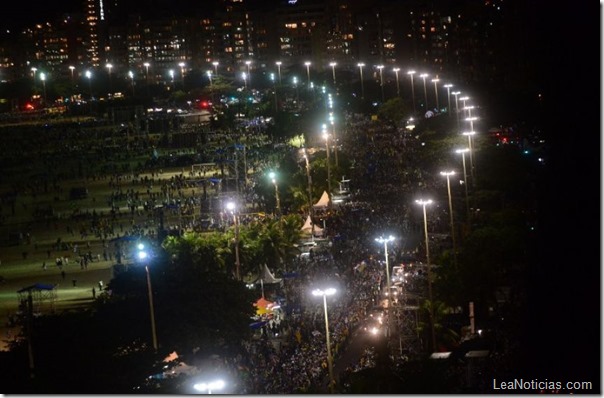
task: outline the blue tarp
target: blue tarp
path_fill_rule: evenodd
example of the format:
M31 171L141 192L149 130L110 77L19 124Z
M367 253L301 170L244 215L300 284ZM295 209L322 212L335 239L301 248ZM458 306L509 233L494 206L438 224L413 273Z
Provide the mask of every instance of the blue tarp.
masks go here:
M269 322L267 321L259 321L257 322L252 323L248 326L253 329L258 329L262 327L263 326Z

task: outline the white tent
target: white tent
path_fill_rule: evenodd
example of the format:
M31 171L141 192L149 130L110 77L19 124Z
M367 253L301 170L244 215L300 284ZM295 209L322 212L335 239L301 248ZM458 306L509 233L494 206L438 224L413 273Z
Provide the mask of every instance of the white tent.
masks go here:
M280 278L275 278L273 274L270 271L267 265L265 263L262 270L262 271L258 277L256 283L261 283L272 284L281 282L283 280Z
M313 205L314 208L325 208L329 206L329 196L327 192L325 190L318 202Z
M313 224L310 216L307 216L306 223L302 226L301 230L303 233L310 234L314 233L315 236L321 236L323 233L323 228L322 228L315 224L314 227L314 232L313 229Z

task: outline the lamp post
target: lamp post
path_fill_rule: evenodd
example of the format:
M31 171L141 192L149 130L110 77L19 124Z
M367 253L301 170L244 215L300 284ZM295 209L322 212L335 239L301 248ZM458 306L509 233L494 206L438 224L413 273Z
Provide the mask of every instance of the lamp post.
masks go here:
M335 120L333 114L333 112L329 112L329 121L331 125L332 129L333 142L333 146L335 158L335 166L338 167L338 158L337 143L337 139L335 125Z
M435 95L436 103L436 108L437 112L440 112L439 106L438 95L437 83L441 80L437 78L431 80L434 84Z
M335 66L338 64L335 62L330 62L329 66L330 65L332 69L332 74L334 86L336 85L336 81Z
M383 79L383 75L382 70L383 72L384 65L378 65L376 66L379 71L380 81L380 85L382 101L383 102L385 101L384 94Z
M44 72L40 72L39 77L40 75L40 80L42 81L43 87L43 98L42 102L45 103L46 101L46 75Z
M434 325L434 321L433 306L434 306L432 292L432 276L430 260L429 245L429 241L427 225L426 206L432 203L432 200L422 200L421 199L415 201L423 207L424 229L426 252L427 269L428 273L427 277L428 279L428 293L430 304L430 322L431 332L432 348L433 352L436 351L436 342Z
M152 336L152 342L154 350L157 351L158 347L156 330L155 321L153 299L151 282L149 268L146 259L148 258L148 254L145 250L144 244L140 243L137 245L138 251L137 256L140 262L145 262L146 277L147 281L149 303L150 309L151 328Z
M106 66L108 70L109 84L109 93L111 93L112 89L112 77L111 73L113 66L111 63L107 63Z
M235 274L237 280L241 280L240 273L240 266L239 243L239 216L237 211L236 213L236 206L234 202L227 202L226 206L233 216L233 220L235 228Z
M242 78L244 82L244 90L247 90L247 74L244 72L242 72Z
M276 207L276 211L275 211L277 215L280 214L280 199L278 186L275 172L271 172L269 173L269 177L274 185L275 191Z
M466 96L462 97L460 97L459 100L462 101L462 110L464 110L464 115L465 117L465 113L466 101L470 99L470 97Z
M144 62L143 65L145 68L145 81L147 93L148 97L149 95L150 90L149 85L149 69L150 63L148 62Z
M426 82L426 78L430 75L423 73L425 74L420 74L420 76L423 80L423 87L424 93L425 103L424 106L426 111L427 109L427 97Z
M365 64L361 62L356 65L359 67L360 78L361 88L361 98L364 99L364 91L363 72L363 68L365 65Z
M275 64L277 65L278 71L278 78L279 84L281 87L282 82L281 73L281 68L282 62L280 61L276 61Z
M90 99L92 99L92 91L91 80L92 74L90 70L87 70L85 73L85 75L88 79L89 85Z
M466 165L465 158L465 153L470 151L469 148L464 148L462 149L458 149L457 148L456 153L461 153L462 157L462 162L464 173L464 181L465 191L466 213L466 219L468 220L470 215L469 204L469 199L468 194Z
M251 85L251 77L250 68L251 62L252 61L248 60L246 61L245 61L248 79Z
M72 84L74 79L74 74L75 66L69 66L70 72L71 72L71 76Z
M298 81L298 80L297 76L293 76L292 81L296 91L296 102L298 102L299 98Z
M447 102L448 100L447 112L449 116L451 115L451 111L450 94L450 88L454 86L451 84L445 84L444 86L447 90Z
M406 73L410 76L411 88L412 94L412 98L414 114L416 113L416 107L414 89L414 81L413 76L416 72L413 70L411 70Z
M396 67L398 68L393 68L393 70L395 73L396 83L397 93L397 97L400 96L399 76L399 74L400 68Z
M274 73L270 73L270 78L273 84L274 95L275 109L276 114L278 111L278 105L277 90L275 82L275 77Z
M391 235L387 238L382 237L374 239L377 242L383 244L384 248L385 263L386 269L387 282L388 302L388 309L387 307L388 315L388 320L386 332L386 336L389 338L391 334L390 329L391 319L391 313L390 309L393 303L392 296L391 285L391 281L389 269L389 263L387 246L389 242L393 242L395 238Z
M184 62L180 62L179 65L181 72L181 79L183 87L184 90L184 72L185 64Z
M313 217L314 213L312 196L312 182L310 164L306 147L303 147L303 156L305 160L305 166L307 178L308 192L309 215L311 220L311 239L315 240L314 239L314 226Z
M207 70L206 73L207 77L208 76L210 87L211 88L213 83L212 80L212 72L211 70Z
M32 75L34 83L35 83L36 77L36 73L38 69L39 68L33 67L31 67Z
M225 385L224 381L219 379L208 383L204 382L194 384L194 389L201 392L207 391L209 395L212 394L212 391L219 390L223 389Z
M327 128L325 124L322 125L322 130L323 138L325 139L326 147L326 152L327 174L327 178L328 194L329 202L328 206L330 210L332 206L331 193L331 171L330 160L329 137L329 133L327 132Z
M460 93L461 95L461 92L460 91L451 92L453 93L451 94L455 96L455 108L456 118L457 128L459 131L459 116L458 97Z
M307 76L307 81L308 89L309 91L311 87L310 82L310 69L311 62L309 61L307 61L303 64L306 66Z
M134 75L133 71L129 71L128 74L131 80L132 95L134 96L135 94L134 79Z
M456 173L453 171L441 171L440 174L446 177L447 183L447 187L450 217L451 233L452 242L453 246L454 264L457 264L457 258L456 243L455 234L454 217L452 204L452 200L450 184L450 176Z
M322 296L323 298L325 321L326 342L327 352L328 369L330 381L330 391L334 391L335 381L333 373L333 360L331 350L330 338L329 325L327 303L326 297L333 295L337 292L335 288L329 288L324 290L318 289L313 290L312 293L315 296Z
M474 166L473 161L473 151L472 140L472 136L476 134L475 133L472 129L472 131L464 132L462 134L468 137L468 143L470 159L470 174L472 179L472 183L475 184Z

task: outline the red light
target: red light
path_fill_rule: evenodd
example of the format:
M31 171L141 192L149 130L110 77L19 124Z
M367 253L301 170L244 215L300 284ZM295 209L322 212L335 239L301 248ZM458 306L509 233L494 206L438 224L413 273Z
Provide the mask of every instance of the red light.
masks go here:
M201 104L201 107L204 108L208 107L208 103L207 101L203 101Z
M25 106L25 109L28 110L33 110L34 108L34 107L31 103L27 103Z

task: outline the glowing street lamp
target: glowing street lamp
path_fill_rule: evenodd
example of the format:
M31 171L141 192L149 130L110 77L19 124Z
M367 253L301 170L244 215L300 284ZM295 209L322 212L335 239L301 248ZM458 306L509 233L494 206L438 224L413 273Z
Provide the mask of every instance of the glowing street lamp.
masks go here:
M306 66L307 76L307 82L308 88L310 91L311 86L310 81L310 69L311 62L309 61L307 61L303 64Z
M445 87L447 90L447 99L448 101L447 112L449 115L449 116L451 115L451 111L450 94L450 88L454 86L451 84L446 84L442 87Z
M311 168L307 151L305 146L303 149L303 156L305 160L305 166L307 178L308 192L309 215L311 222L311 226L312 230L311 237L314 241L314 230L315 232L313 218L314 212L312 194L312 187Z
M278 69L278 78L279 84L281 87L282 82L281 73L281 68L282 62L280 61L276 61L275 64L277 65Z
M251 83L251 77L250 68L251 62L252 61L249 60L245 61L245 62L247 70L247 74L249 82Z
M400 96L399 76L398 72L400 71L400 68L393 68L393 70L395 73L396 82L397 92L397 97Z
M175 74L174 70L170 69L169 72L169 74L171 78L171 83L173 89L174 87L174 78Z
M391 281L389 267L389 263L387 246L389 242L392 242L396 239L391 235L387 238L382 237L374 239L377 242L383 244L384 248L385 263L386 269L387 283L388 301L388 305L387 309L388 313L388 322L386 332L386 336L390 338L390 323L391 325L390 318L391 318L390 313L390 309L393 302L392 298Z
M364 90L363 73L363 69L362 69L365 65L363 62L357 64L358 68L359 67L360 76L361 90L361 98L364 98Z
M383 102L385 101L384 94L383 79L383 75L382 70L383 72L384 65L376 65L377 69L379 70L380 82L381 93L382 101Z
M70 72L71 72L71 76L72 84L74 79L74 74L75 66L69 66Z
M112 77L111 73L113 66L111 63L107 63L106 66L108 70L109 84L109 90L111 93L112 89Z
M269 76L273 84L274 97L275 107L275 111L277 114L278 110L278 106L277 89L275 83L275 77L274 73L270 73L270 75Z
M241 75L244 82L244 90L247 90L247 74L244 72L242 72L242 75Z
M330 158L329 137L329 133L327 132L327 128L325 124L323 124L322 127L322 134L326 144L326 152L327 174L328 197L329 204L328 205L331 210L332 205L331 194L331 173Z
M327 352L328 370L330 381L330 389L332 393L336 383L334 378L333 371L333 360L331 350L330 338L329 325L327 303L326 297L333 295L337 292L335 288L329 288L324 290L320 289L316 289L311 292L315 296L323 296L324 312L325 320L326 342Z
M455 107L456 119L457 127L459 130L459 112L458 101L458 97L461 93L460 91L457 91L450 93L455 96Z
M336 82L335 66L338 64L335 62L330 62L329 66L331 66L332 70L332 74L334 86L335 86Z
M270 172L269 174L269 178L270 178L273 184L275 189L276 209L276 214L280 214L280 199L278 185L275 172Z
M134 75L133 71L129 71L128 74L131 80L132 93L133 97L135 94L134 79Z
M209 80L210 87L212 87L212 71L207 69L206 74Z
M46 74L43 72L42 72L38 75L40 75L40 80L42 81L43 85L43 98L42 102L45 103L46 101L46 82L45 84L46 78Z
M31 67L32 75L34 82L35 82L36 77L36 73L38 69L39 68L33 67Z
M233 216L233 220L235 228L235 275L237 280L241 280L240 275L240 266L239 243L239 213L235 210L237 210L237 205L233 202L228 202L226 205L227 210L229 210Z
M438 95L437 83L441 80L437 78L431 80L434 84L435 95L436 101L436 106L437 112L440 112L439 106Z
M414 82L413 75L417 72L413 70L411 70L406 73L410 76L411 88L412 94L412 98L414 114L416 113L416 107L414 89Z
M472 130L473 131L463 132L462 134L468 137L468 143L470 158L470 174L472 178L472 183L475 184L474 166L473 159L473 151L472 138L476 133Z
M426 80L426 79L429 75L425 73L421 74L420 73L420 78L424 79L423 80L423 85L425 102L424 106L426 111L428 107L427 99Z
M92 74L90 70L88 70L85 72L85 76L88 78L89 86L90 97L92 100L92 91L91 80Z
M430 318L431 330L432 348L433 352L436 351L436 342L434 324L434 320L433 307L434 305L432 291L432 276L430 258L429 245L429 241L427 225L426 206L431 204L434 202L431 200L424 200L420 199L415 202L423 207L424 228L426 257L427 265L428 277L428 293L430 304Z
M184 73L185 63L183 62L181 62L177 65L179 65L181 72L181 78L183 87L184 89Z
M337 145L337 141L335 125L335 120L333 114L333 112L329 112L329 121L332 127L333 143L335 159L335 166L338 167L338 158Z
M193 388L198 391L203 392L207 391L209 393L207 394L212 394L212 391L220 390L224 388L226 384L223 380L219 379L214 381L208 382L203 382L194 384Z
M465 188L466 213L466 219L469 219L470 212L469 209L469 205L467 177L466 166L465 157L465 153L469 152L471 150L468 148L465 148L461 149L457 149L455 152L462 155L462 162L464 173L464 177L463 181Z
M454 217L453 212L451 192L450 183L450 176L455 175L455 171L441 171L440 174L446 177L447 181L447 187L449 207L450 219L451 231L451 235L453 246L454 262L456 265L457 261L456 241L455 236Z
M151 324L152 340L153 347L157 352L158 346L156 330L154 311L153 299L151 282L149 269L147 261L148 257L148 253L145 249L145 245L142 243L137 244L137 257L140 263L144 263L146 272L150 313Z

